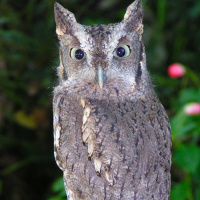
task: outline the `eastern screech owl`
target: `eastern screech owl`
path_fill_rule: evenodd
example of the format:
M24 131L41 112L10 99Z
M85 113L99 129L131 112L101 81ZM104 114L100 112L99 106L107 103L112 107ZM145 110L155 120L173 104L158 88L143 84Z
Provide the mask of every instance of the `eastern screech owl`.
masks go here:
M170 125L165 111L154 91L146 67L145 49L142 40L143 25L142 21L143 17L141 1L135 0L128 8L123 20L117 24L85 26L77 23L73 14L56 2L55 6L56 32L60 41L60 64L58 68L59 84L54 90L53 108L54 122L54 132L55 158L58 165L63 171L66 191L69 200L165 200L170 199L171 142Z

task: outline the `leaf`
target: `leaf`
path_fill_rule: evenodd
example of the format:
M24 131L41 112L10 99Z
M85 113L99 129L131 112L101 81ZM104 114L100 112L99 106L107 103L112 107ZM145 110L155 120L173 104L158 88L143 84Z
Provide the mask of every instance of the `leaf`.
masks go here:
M194 145L183 145L179 146L173 156L173 160L178 166L186 171L191 173L195 173L197 170L200 164L200 148Z
M55 196L53 197L48 198L48 200L66 200L66 197L64 198L65 197Z
M32 114L29 115L24 112L24 110L20 110L18 111L14 114L14 118L17 123L24 127L31 129L33 129L37 127L37 125L34 119L34 115Z
M189 133L194 133L197 127L198 129L199 120L198 116L193 117L186 115L183 109L183 108L172 118L171 118L170 122L172 130L172 134L173 140L177 139L178 137L180 140L180 137L185 135L188 134L187 136L193 136Z
M193 102L200 102L200 90L197 90L192 88L188 88L183 90L180 92L179 98L179 101L181 105L185 105L186 103Z
M62 177L58 178L53 184L52 187L52 191L57 192L62 192L64 190L65 192L64 186L64 182Z
M171 195L171 199L174 200L187 200L192 198L190 198L191 196L191 190L190 186L188 182L182 182L178 184L177 184L172 188Z
M195 196L196 198L195 199L199 200L200 198L200 188L197 188L195 192Z
M171 119L171 120L172 136L175 137L179 135L180 135L181 131L183 133L185 132L182 130L184 126L184 124L186 120L187 116L184 114L183 110L180 110L176 115L175 117Z
M198 1L197 0L196 4L192 5L194 6L192 7L191 8L188 13L189 13L190 17L194 19L195 18L199 16L200 14L200 2Z
M52 191L57 194L55 195L57 196L53 196L48 199L49 200L66 200L66 194L64 186L64 182L62 177L59 178L55 181L54 182L52 185Z

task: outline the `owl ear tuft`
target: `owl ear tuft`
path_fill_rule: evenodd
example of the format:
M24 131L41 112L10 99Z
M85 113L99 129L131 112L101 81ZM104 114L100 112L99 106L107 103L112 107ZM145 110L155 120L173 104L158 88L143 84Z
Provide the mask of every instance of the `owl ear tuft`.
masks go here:
M59 3L55 2L54 7L55 18L56 24L56 32L58 36L59 40L64 34L70 34L73 29L74 25L77 24L76 19L73 13L72 13L60 5Z
M136 0L130 5L129 6L125 14L123 22L124 22L127 28L130 32L133 31L135 31L141 34L142 34L143 30L143 23L142 25L143 17L142 4L141 0Z

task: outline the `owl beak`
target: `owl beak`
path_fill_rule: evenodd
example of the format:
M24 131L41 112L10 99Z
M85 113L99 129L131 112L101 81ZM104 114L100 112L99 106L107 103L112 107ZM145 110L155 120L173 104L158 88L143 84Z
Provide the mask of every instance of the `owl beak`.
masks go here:
M101 89L103 88L103 70L101 66L99 66L98 69L98 75L97 73L98 78L98 82Z

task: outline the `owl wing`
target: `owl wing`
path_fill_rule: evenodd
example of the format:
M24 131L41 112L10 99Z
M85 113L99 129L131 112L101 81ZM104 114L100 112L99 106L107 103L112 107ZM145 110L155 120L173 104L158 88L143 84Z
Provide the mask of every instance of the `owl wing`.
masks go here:
M85 115L88 115L83 107L84 102L81 98L76 95L65 92L58 86L54 92L53 106L54 124L54 151L55 157L57 164L62 170L64 175L65 187L68 199L73 200L85 199L92 200L97 199L101 199L102 197L101 191L104 186L104 181L95 171L93 159L88 158L88 143L84 143L83 138L83 123L85 119Z

